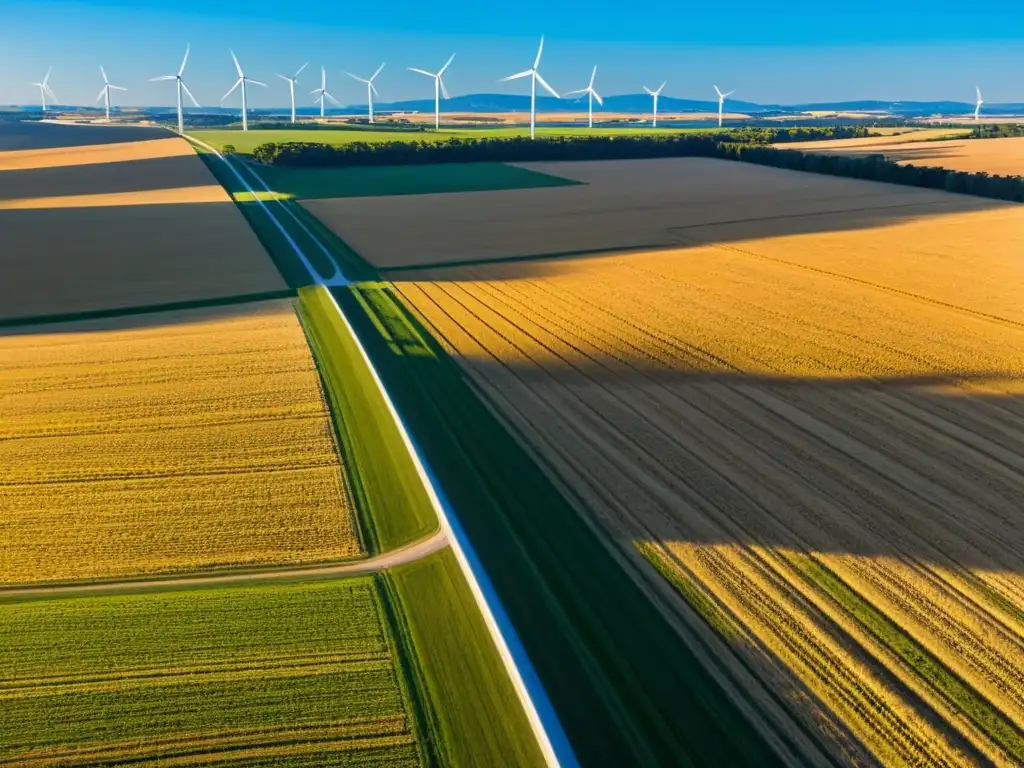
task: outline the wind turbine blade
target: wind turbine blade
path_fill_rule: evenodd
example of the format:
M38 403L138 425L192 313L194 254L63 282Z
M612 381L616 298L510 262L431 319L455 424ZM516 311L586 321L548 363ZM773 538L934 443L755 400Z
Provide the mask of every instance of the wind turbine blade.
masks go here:
M192 101L195 107L200 107L200 105L186 85L182 80L181 82L181 86L184 91Z
M237 71L239 78L244 78L243 72L239 62L233 51L229 49Z
M724 96L720 90L717 85L713 85L714 89L720 98Z
M667 83L667 81L663 81L663 82L659 87L657 90L657 93L660 94L664 88Z
M190 44L187 44L186 51L183 58L181 65L178 72L179 78L183 73L186 66L190 51Z
M52 72L52 67L49 67L47 73L42 82L42 86L46 86L48 82L48 80Z
M386 62L381 64L369 80L371 82L377 77L384 67Z
M654 96L655 92L648 88L644 85L643 88L648 94Z
M298 69L293 77L295 81L308 65L310 63L307 61Z
M593 88L596 76L597 66L595 65L593 69L592 74L588 88L591 89Z
M129 90L125 87L124 87L113 85L108 84L108 87L114 90L125 91Z
M278 77L286 81L291 82L293 81L293 78L284 75L278 74L277 75Z
M242 84L243 80L242 78L239 78L234 84L228 92L222 97L221 102L223 102L229 96Z
M268 87L266 83L264 82L248 78L244 78L246 82L264 87Z
M108 78L104 68L101 64L100 66L100 70L105 84L109 84Z
M730 96L736 92L735 88L734 90L728 92L724 94L723 93L723 98L729 97Z
M56 103L59 101L55 94L52 90L48 85L44 84L43 87L44 89L50 97L52 102Z
M435 74L418 68L408 67L407 69L411 71L432 77L437 77Z
M455 57L455 53L453 53L438 73L438 76L443 75L443 74L452 62Z
M171 80L176 80L178 76L174 75L168 75L155 77L149 79L150 82L162 81Z
M557 92L545 81L539 73L535 72L534 75L538 83L540 83L550 94L556 98L561 98Z
M96 99L97 102L101 100L104 96L107 90L107 86L104 86L99 93L98 97Z
M565 93L564 96L568 96L587 93L589 89L576 89Z
M603 100L601 96L595 91L591 91L595 99L598 103L599 105L603 106Z
M311 95L318 94L322 93L324 89L315 89L311 91L310 91L308 95Z
M983 102L982 98L982 94L980 90L980 86L976 86L976 92L977 102L978 104L982 104Z
M353 74L349 72L345 72L347 75L360 82L367 83L368 81Z
M438 79L443 98L448 99L450 98L448 91L443 80L439 74Z
M371 91L372 89L373 94L379 97L379 93L376 88L372 81L373 80L367 81L367 83Z
M326 92L324 94L327 99L337 106L341 106L339 101L332 95Z
M534 70L530 70L524 71L501 79L497 82L502 82L509 81L526 77L531 76L534 72Z
M541 60L542 53L544 44L544 36L542 35L537 53L533 67L533 69L537 69Z

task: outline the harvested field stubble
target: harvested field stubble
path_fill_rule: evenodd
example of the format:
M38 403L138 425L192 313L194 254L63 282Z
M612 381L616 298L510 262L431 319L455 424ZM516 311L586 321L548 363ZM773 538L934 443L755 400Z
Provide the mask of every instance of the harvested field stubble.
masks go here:
M54 149L0 152L0 231L4 232L0 263L4 278L0 291L0 319L129 307L271 291L285 286L257 239L222 188L185 141L172 139Z
M1024 492L1024 318L1018 304L1024 270L1007 245L962 225L927 234L936 217L887 228L770 238L722 225L687 230L689 248L569 260L470 266L410 273L397 286L407 304L457 358L478 386L627 553L640 549L722 635L720 655L740 659L781 694L792 721L822 735L839 761L893 765L1020 765L1024 758L1024 543L1017 517Z
M884 154L888 159L904 164L940 167L956 171L975 173L984 172L992 175L1015 176L1024 175L1024 138L1016 137L966 140L952 138L940 141L895 141L905 136L896 136L883 139L854 139L775 145L780 148L797 149L807 152L818 152L859 156L870 154Z
M129 319L86 323L0 337L0 584L106 578L259 563L306 563L357 557L361 549L316 370L292 306L285 302L271 302L232 309L198 310L146 316L138 328Z

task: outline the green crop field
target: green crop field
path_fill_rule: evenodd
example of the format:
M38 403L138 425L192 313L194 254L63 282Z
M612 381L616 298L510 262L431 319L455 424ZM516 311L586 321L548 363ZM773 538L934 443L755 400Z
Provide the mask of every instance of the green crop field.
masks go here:
M445 550L425 559L393 569L382 576L386 591L401 608L405 619L400 630L418 658L421 672L416 683L426 691L424 697L434 703L435 714L427 727L431 734L431 742L440 745L439 764L447 766L541 766L543 760L523 710L452 551Z
M274 191L287 197L306 199L439 193L452 192L472 192L573 185L578 182L503 163L452 163L447 164L361 167L299 168L264 166L259 168L260 175Z
M205 766L245 756L245 764L292 761L320 765L419 765L421 757L379 598L371 578L342 581L0 603L0 762L32 759L40 764L89 765L118 761L143 763L174 756L203 756Z

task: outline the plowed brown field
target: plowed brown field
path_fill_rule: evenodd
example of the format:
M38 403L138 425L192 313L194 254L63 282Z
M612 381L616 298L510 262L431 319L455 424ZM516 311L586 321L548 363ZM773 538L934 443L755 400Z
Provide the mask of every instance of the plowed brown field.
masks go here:
M984 172L994 175L1024 175L1024 138L1010 138L963 140L921 141L920 136L931 131L924 131L910 135L915 138L908 142L905 135L870 139L842 140L776 145L780 148L799 149L805 151L861 156L869 154L883 154L888 158L903 164L941 167L956 171L969 172Z
M762 188L764 168L733 165L734 203L723 209L721 184L710 176L705 188L668 192L695 202L679 215L727 222L677 230L676 247L612 255L465 266L392 274L403 299L580 503L582 511L634 557L641 551L679 589L678 616L692 625L697 613L719 630L718 654L751 668L792 720L818 737L843 765L1020 765L1024 759L1024 538L1020 517L1024 488L1024 280L1022 208L960 204L960 197L910 191L900 215L858 221L856 209L906 194L899 188L773 171L785 183ZM558 234L583 223L551 209L532 226ZM445 242L425 240L433 251L460 250L461 231L451 230ZM850 212L801 217L801 210L843 207ZM499 216L494 242L506 231Z
M315 367L291 304L271 302L236 309L200 310L53 327L0 337L0 584L98 579L252 564L299 564L350 558L361 554L344 478Z
M285 287L274 265L229 197L187 143L177 137L157 140L0 152L0 229L3 233L3 247L0 251L0 319L120 308L278 290Z

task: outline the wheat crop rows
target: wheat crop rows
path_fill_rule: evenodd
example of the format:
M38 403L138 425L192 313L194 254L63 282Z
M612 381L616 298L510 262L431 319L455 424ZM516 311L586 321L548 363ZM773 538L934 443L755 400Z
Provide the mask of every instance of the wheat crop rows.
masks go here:
M357 557L361 552L343 472L315 366L290 303L270 302L235 310L199 310L25 332L0 338L0 584L99 579L240 565L309 563Z
M1019 765L1024 759L1024 543L1018 514L1024 493L1024 324L1017 300L1024 270L1007 247L935 216L883 227L784 234L780 237L748 237L723 225L688 230L688 247L613 256L459 267L403 274L397 287L407 305L466 369L474 383L625 552L645 555L680 588L679 616L692 624L694 607L719 630L721 663L755 670L758 682L745 694L800 733L846 764L899 766Z

